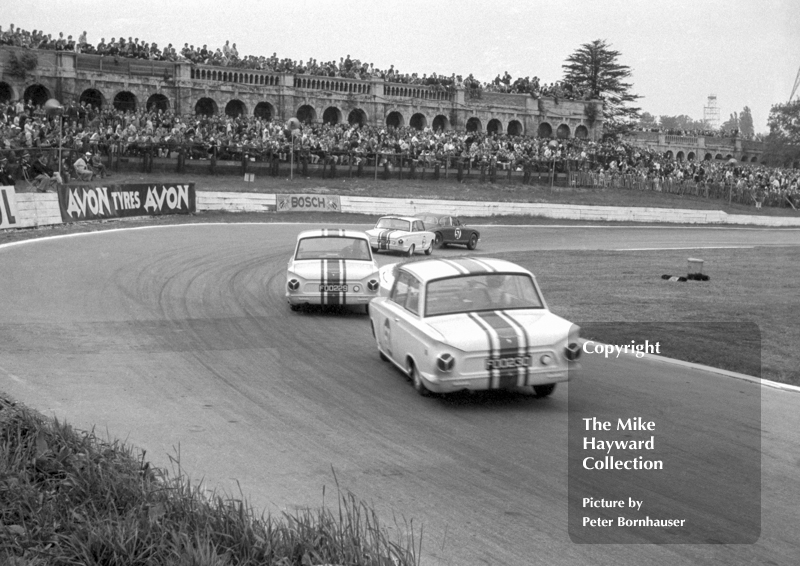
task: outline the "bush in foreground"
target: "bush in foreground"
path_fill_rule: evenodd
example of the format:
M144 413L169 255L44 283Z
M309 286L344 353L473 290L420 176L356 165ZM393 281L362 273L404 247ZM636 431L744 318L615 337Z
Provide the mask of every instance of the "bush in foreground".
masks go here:
M64 565L141 566L329 565L401 566L418 564L419 543L410 524L397 525L402 533L393 541L373 510L350 493L339 491L335 510L323 505L321 509L283 513L280 518L258 515L248 502L206 492L201 485L194 485L179 469L176 478L144 461L144 452L137 456L133 449L119 442L103 442L92 433L77 431L64 423L46 420L36 413L0 399L0 563L15 566Z

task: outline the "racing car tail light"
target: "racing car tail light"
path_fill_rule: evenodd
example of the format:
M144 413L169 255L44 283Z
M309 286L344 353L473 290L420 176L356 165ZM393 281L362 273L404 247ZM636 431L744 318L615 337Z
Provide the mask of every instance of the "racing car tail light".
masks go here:
M565 348L565 357L570 361L574 361L578 359L581 354L581 350L578 344L574 342L570 342Z
M289 291L295 291L299 289L300 283L297 279L292 279L287 282L287 287Z
M443 353L438 356L436 360L436 364L438 369L443 372L449 372L453 370L455 363L455 358L451 354L447 353Z
M548 354L543 354L540 358L540 362L543 366L547 366L551 364L553 360L553 358Z
M376 279L370 279L367 284L367 288L371 291L377 291L380 285L380 282Z

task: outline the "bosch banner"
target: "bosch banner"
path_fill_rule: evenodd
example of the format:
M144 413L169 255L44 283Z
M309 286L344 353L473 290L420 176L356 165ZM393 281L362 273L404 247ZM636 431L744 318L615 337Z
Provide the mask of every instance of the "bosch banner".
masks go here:
M12 228L17 227L17 214L15 194L15 190L14 186L4 186L0 188L0 228Z
M332 212L341 212L340 201L340 196L298 194L296 195L285 195L277 194L277 212L283 212L305 210Z
M124 217L175 214L188 214L196 211L196 198L194 182L185 184L130 184L95 187L77 186L63 186L59 188L58 195L62 221L67 222Z

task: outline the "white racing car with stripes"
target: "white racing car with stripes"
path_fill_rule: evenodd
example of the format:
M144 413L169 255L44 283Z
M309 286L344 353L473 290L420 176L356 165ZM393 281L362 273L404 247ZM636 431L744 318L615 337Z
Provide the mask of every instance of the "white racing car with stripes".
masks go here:
M394 279L388 295L372 299L369 309L372 329L381 359L391 362L407 374L420 394L521 387L530 386L539 397L550 395L558 382L568 381L570 369L576 368L579 355L579 327L549 311L533 273L506 260L464 257L451 259L433 259L400 264L394 268Z
M368 236L363 232L340 229L315 229L301 232L298 236L294 253L288 262L285 297L292 310L298 310L303 305L363 305L367 311L369 301L379 295L379 268L372 255Z
M369 237L371 246L373 251L397 251L412 257L416 252L424 252L427 256L432 253L436 237L434 233L426 229L424 223L421 218L398 216L384 216L379 219L374 227L366 232Z

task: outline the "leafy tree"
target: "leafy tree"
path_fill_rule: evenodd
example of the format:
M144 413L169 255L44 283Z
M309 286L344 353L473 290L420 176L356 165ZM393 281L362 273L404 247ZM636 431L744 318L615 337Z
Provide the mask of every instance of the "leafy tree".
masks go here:
M739 116L739 129L742 135L748 137L754 135L754 125L751 110L748 106L745 106Z
M659 117L661 127L666 129L685 130L704 129L705 127L704 122L695 120L687 115L671 116L663 115Z
M800 99L783 104L773 105L770 111L768 122L770 132L765 141L764 161L769 164L779 166L789 166L800 161Z
M657 127L658 125L658 121L656 117L651 114L647 112L643 112L639 117L638 126L645 129Z
M603 114L607 123L613 125L623 123L629 123L638 117L640 108L627 105L642 97L631 93L632 84L626 81L631 75L631 69L627 66L619 63L620 52L610 48L606 41L599 39L582 45L571 55L566 60L562 67L564 71L564 82L572 86L574 90L585 92L594 98L604 101Z
M735 112L730 115L730 119L723 123L720 127L723 130L738 130L740 127L740 119L739 114Z

